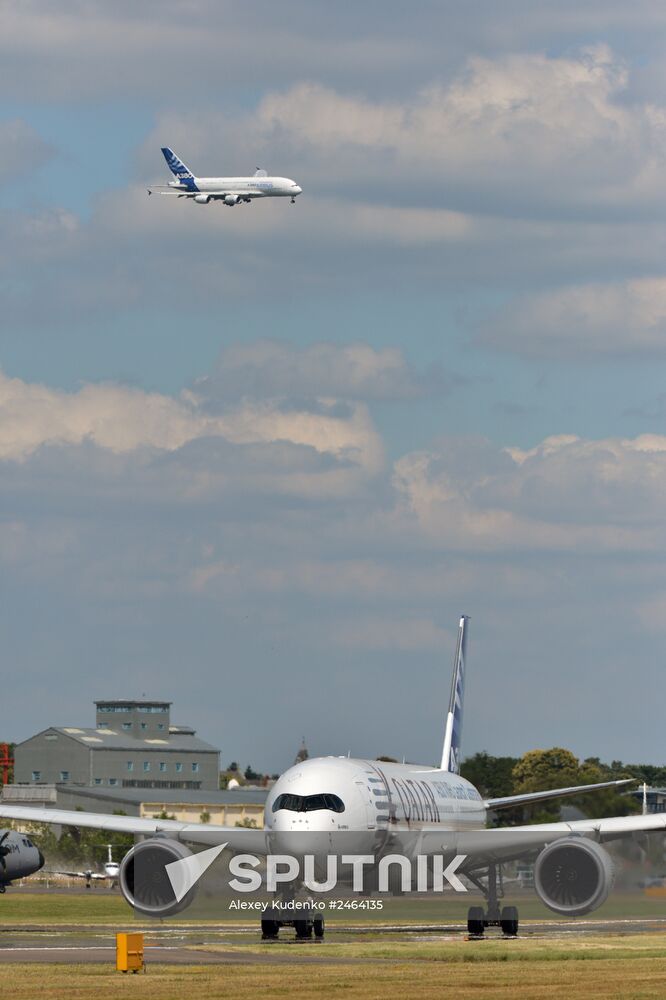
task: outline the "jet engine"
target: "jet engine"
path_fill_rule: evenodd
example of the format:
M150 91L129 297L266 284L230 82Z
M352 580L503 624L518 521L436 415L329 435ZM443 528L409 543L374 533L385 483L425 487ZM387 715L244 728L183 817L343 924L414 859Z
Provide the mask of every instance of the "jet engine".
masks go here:
M197 892L197 884L178 902L165 866L191 856L192 852L179 842L170 839L157 837L148 839L137 844L127 853L121 862L118 879L121 892L128 903L143 915L162 918L179 912L191 904Z
M610 855L597 842L582 838L567 837L556 840L541 851L536 860L534 871L535 890L541 901L553 911L563 916L581 916L598 908L606 899L614 883L615 867Z
M194 196L194 201L199 204L208 204L210 200L210 196L205 194L198 194Z
M229 206L237 205L241 199L238 195L227 194L224 198L224 203Z

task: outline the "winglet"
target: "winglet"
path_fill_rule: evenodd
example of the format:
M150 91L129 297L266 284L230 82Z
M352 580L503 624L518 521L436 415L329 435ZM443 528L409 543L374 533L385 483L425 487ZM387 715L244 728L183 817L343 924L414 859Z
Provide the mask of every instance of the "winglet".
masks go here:
M465 678L465 665L466 657L468 616L461 616L459 624L459 630L454 665L449 708L447 715L441 765L441 769L457 775L460 771L460 755Z

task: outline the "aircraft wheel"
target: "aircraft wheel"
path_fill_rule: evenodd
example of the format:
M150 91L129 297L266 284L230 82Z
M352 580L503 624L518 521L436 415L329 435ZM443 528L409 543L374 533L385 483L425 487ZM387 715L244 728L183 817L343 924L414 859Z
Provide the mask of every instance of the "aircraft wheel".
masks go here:
M512 937L516 937L518 933L518 912L516 906L506 906L502 908L500 922L501 929L504 935Z
M484 909L480 906L473 906L468 909L467 927L469 936L479 937L483 936L485 927L484 920Z
M314 933L314 937L319 940L324 939L325 929L325 923L323 915L316 915L313 922Z
M294 925L297 939L302 940L310 939L312 937L313 927L313 922L310 920L295 920Z
M261 920L262 940L277 940L279 933L279 924L276 920Z

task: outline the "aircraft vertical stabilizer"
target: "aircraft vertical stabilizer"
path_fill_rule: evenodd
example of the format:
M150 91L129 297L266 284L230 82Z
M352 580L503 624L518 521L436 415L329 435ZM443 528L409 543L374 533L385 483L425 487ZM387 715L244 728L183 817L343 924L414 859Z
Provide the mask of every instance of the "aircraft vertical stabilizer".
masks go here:
M459 624L459 630L454 665L449 708L447 716L441 765L441 769L457 774L460 770L460 755L465 678L465 667L466 657L468 616L461 616Z

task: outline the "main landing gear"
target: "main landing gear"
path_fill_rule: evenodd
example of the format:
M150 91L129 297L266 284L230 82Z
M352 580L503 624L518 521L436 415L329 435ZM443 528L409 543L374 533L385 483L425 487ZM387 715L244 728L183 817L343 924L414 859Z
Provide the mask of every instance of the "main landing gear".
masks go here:
M487 907L486 911L480 906L469 907L467 923L469 937L478 939L484 936L485 928L491 926L499 926L504 936L509 937L516 937L518 933L518 909L514 906L504 906L500 909L499 900L503 895L503 888L501 870L494 864L489 864L485 883L479 878L469 874L470 880L482 891L486 899Z
M281 928L290 926L294 928L297 940L309 940L313 938L323 941L325 930L325 923L323 915L317 913L315 916L298 919L275 919L273 915L263 918L261 922L262 940L277 940Z

